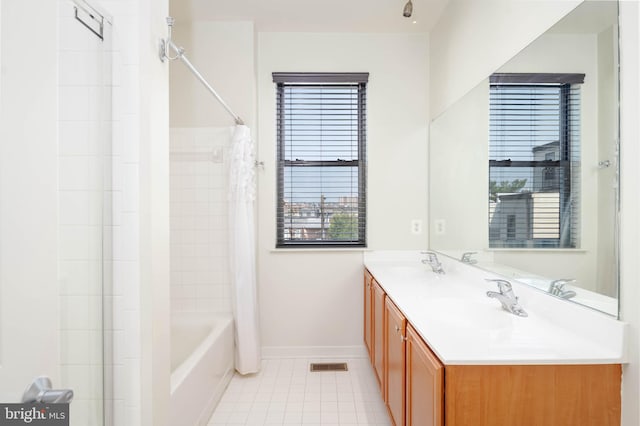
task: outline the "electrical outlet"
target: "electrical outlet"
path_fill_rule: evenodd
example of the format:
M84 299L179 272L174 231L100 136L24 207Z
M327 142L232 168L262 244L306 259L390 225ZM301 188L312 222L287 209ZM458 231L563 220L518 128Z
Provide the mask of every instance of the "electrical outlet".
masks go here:
M422 221L417 219L411 221L411 233L415 235L418 235L422 233Z
M444 235L446 232L445 224L446 224L444 219L438 219L440 220L435 220L434 224L435 226L435 234L438 235Z

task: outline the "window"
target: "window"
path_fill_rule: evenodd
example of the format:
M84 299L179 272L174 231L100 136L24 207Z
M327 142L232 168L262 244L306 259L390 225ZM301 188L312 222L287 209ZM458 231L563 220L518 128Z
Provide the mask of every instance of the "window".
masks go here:
M584 80L584 74L493 74L490 80L490 136L489 159L489 246L494 248L507 247L522 247L575 248L579 246L580 169L580 85Z
M366 247L366 87L369 73L273 73L273 80L276 84L277 98L277 247Z

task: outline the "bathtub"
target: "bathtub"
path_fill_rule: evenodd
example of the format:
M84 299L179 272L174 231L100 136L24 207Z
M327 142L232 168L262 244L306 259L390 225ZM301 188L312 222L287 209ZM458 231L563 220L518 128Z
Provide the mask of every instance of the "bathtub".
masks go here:
M234 372L234 343L233 320L231 315L173 314L171 324L171 367L170 426L187 426L206 425Z

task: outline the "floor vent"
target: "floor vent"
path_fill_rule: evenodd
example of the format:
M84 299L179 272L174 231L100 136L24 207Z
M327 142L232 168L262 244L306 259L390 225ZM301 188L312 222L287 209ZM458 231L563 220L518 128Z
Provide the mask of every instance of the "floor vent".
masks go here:
M348 371L347 363L310 363L310 371L313 372L336 371Z

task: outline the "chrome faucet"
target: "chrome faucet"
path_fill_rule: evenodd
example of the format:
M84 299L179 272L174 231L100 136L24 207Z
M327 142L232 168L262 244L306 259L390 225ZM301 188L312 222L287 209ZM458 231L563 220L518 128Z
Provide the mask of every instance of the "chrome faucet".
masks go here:
M420 254L424 254L428 257L426 259L422 259L421 261L423 264L427 264L432 267L432 271L438 274L446 274L435 252L425 251Z
M551 294L565 299L569 299L576 296L576 292L572 290L565 290L565 285L568 284L573 283L577 280L573 279L559 279L551 282L548 291Z
M498 286L500 292L488 291L486 293L488 297L495 298L501 303L503 309L515 315L523 317L527 317L528 315L518 303L518 299L513 292L511 283L502 279L486 279L486 281L495 282Z
M472 259L473 254L477 254L477 252L464 252L462 255L461 260L463 263L472 264L476 264L478 261L474 259Z

